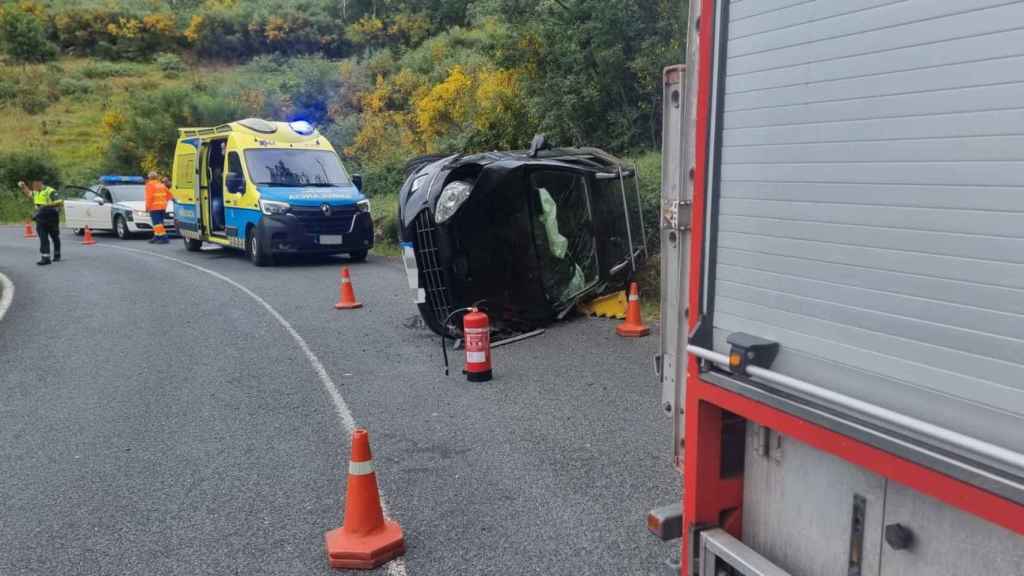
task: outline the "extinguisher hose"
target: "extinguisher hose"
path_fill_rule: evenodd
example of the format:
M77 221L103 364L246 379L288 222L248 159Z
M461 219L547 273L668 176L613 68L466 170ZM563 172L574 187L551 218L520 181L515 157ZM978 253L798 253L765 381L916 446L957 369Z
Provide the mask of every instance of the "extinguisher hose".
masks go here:
M473 310L473 307L465 307L452 311L446 318L442 325L441 336L441 345L444 362L444 372L447 377L449 374L449 364L445 342L447 335L447 327L452 318L458 314L464 314Z

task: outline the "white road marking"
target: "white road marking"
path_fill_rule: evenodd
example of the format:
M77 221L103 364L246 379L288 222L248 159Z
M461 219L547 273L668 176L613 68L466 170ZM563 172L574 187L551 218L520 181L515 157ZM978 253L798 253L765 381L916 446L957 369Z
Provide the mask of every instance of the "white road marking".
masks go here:
M0 319L2 321L13 301L15 290L14 284L7 276L0 272L0 287L2 287L2 293L0 293Z
M350 435L357 427L355 420L346 402L341 395L322 363L303 338L285 318L264 299L245 286L230 278L217 272L177 258L149 251L106 244L96 244L98 246L137 253L170 261L198 270L225 282L246 294L266 309L290 335L306 356L332 401L336 412L346 432ZM399 558L386 564L387 574L393 576L405 576L407 572L403 558ZM382 509L386 515L388 509L382 493L380 498ZM5 308L0 300L0 319ZM0 273L0 282L6 278ZM5 297L8 292L5 284L4 293ZM13 295L13 284L11 292Z

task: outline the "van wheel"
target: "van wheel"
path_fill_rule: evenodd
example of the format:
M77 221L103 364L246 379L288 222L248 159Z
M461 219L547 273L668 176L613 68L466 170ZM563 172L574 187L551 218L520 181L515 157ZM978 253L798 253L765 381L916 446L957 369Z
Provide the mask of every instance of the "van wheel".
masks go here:
M351 261L358 262L362 262L366 260L368 255L368 250L363 250L353 251L349 253L349 257Z
M184 240L186 250L190 252L196 252L200 251L203 243L201 240L197 240L185 237Z
M84 229L82 228L73 228L73 234L76 236L83 236L84 234Z
M120 215L116 215L114 221L114 228L117 237L122 240L127 240L131 238L131 233L127 226L125 218Z
M254 228L250 228L247 233L246 240L246 246L247 252L253 264L259 267L267 266L273 264L271 255L258 239L255 233Z

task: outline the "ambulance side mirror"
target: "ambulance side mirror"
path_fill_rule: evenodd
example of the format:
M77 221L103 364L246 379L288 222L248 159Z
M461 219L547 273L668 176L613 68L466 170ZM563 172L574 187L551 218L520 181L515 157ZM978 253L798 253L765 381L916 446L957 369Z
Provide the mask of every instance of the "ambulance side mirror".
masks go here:
M351 179L353 184L361 193L363 190L363 178L361 174L352 174Z
M226 186L229 193L238 194L244 193L245 184L244 179L241 174L234 172L228 172L226 176Z

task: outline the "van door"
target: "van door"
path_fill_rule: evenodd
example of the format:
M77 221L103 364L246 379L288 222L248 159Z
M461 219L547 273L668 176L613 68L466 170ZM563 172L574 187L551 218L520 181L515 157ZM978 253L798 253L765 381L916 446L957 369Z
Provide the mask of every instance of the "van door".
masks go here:
M211 236L225 236L225 211L224 182L226 139L212 140L204 145L204 168L203 172L204 212L204 223Z
M227 153L224 172L224 190L225 232L229 238L244 239L245 229L244 220L241 216L240 208L245 190L243 169L238 151L232 150ZM237 188L240 180L242 188Z

